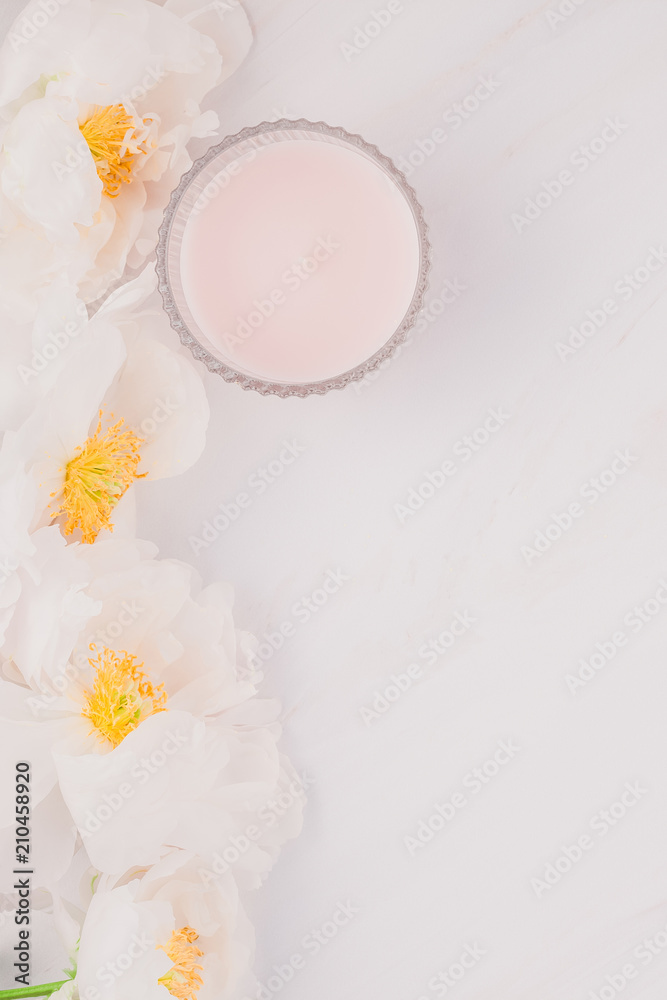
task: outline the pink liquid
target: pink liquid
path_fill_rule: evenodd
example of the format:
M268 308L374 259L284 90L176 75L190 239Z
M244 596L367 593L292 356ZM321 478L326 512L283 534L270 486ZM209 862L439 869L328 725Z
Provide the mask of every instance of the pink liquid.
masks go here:
M297 139L277 142L262 147L234 165L239 170L204 197L186 225L181 252L181 278L187 305L213 353L245 372L268 380L301 383L334 377L360 364L383 346L399 326L413 297L419 270L419 241L415 221L405 197L378 166L358 152L322 141Z

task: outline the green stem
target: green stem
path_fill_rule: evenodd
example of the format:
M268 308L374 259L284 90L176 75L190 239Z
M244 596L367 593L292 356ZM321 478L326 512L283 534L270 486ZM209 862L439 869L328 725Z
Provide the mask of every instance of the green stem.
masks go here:
M70 980L59 981L36 986L20 987L0 991L0 1000L14 1000L14 998L23 998L49 996Z

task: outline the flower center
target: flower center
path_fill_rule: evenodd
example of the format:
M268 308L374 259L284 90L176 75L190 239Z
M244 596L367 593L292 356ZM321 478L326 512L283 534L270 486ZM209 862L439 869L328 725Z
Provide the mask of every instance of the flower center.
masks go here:
M117 196L123 183L129 183L136 156L147 154L148 149L145 139L145 126L150 123L150 119L140 119L129 113L121 103L98 108L79 128L95 161L98 175L102 181L105 194L112 198Z
M180 1000L194 1000L203 982L199 973L204 967L196 961L205 954L193 943L199 936L193 928L186 926L174 931L167 945L158 947L165 952L174 964L170 970L158 980L172 995Z
M81 529L83 543L93 543L101 529L113 530L110 520L113 509L135 479L144 477L136 472L140 460L139 447L144 441L128 429L123 429L124 423L122 419L101 434L102 411L95 432L68 462L65 471L65 480L61 489L50 496L63 495L59 508L51 513L52 519L64 514L68 515L63 532L69 536L77 527Z
M134 656L124 651L114 651L105 647L88 661L96 670L92 691L84 691L85 704L81 715L91 721L93 729L102 740L110 742L114 749L149 716L166 710L166 694L162 685L154 686L141 668L143 664L136 664Z

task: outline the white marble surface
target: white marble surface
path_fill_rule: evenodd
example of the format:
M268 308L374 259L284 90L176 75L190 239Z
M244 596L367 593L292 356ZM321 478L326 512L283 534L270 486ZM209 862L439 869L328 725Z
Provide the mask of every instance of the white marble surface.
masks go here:
M258 927L258 975L264 984L298 952L306 963L275 995L294 1000L413 1000L448 995L465 1000L589 1000L591 994L665 1000L667 925L665 730L667 605L638 631L624 617L653 596L667 570L666 261L630 296L626 279L667 242L667 189L663 135L667 9L664 0L588 0L558 21L558 4L521 0L405 0L403 12L348 63L342 50L385 0L247 0L257 42L245 66L215 97L225 133L279 114L322 119L360 133L396 158L407 158L440 127L448 137L410 175L430 222L435 256L426 328L374 383L323 398L283 401L250 394L208 377L213 414L207 454L185 477L144 487L140 499L143 529L168 554L193 560L207 580L223 576L237 585L239 622L263 636L292 620L297 631L267 663L265 688L285 700L286 747L313 780L304 835L289 847L252 908ZM194 558L187 540L277 455L286 439L306 450L210 547ZM477 621L387 713L365 725L359 710L418 658L420 648L449 625L459 611ZM456 456L457 472L423 508L400 523L394 508L498 407L511 417L468 462ZM404 839L458 790L468 802L427 845L410 855ZM566 677L620 629L628 642L574 695ZM574 181L529 226L513 225L512 215L567 168ZM532 881L585 833L593 845L555 886L538 895ZM575 501L583 512L545 554L527 561L521 550ZM294 605L319 587L330 568L351 577L309 621L300 623ZM609 298L617 308L599 330L563 360L555 348ZM502 738L522 748L477 795L468 773L492 756ZM358 913L319 953L306 937L350 898ZM595 815L619 799L627 782L639 782L640 798L608 833ZM467 944L486 952L455 986L433 978L456 963ZM604 495L584 485L610 466L618 449L631 456ZM464 120L455 109L482 80L494 91ZM466 288L436 316L445 280ZM604 133L612 142L592 160L578 150ZM654 956L640 944L658 935Z
M141 534L157 541L163 554L195 562L206 581L224 577L236 584L238 623L263 636L292 621L295 634L266 662L264 690L283 699L286 749L313 781L303 836L289 847L251 909L258 931L257 975L264 984L298 952L304 961L287 984L262 994L294 1000L415 1000L443 996L474 1000L609 1000L614 997L664 1000L667 981L667 789L664 781L667 605L651 599L667 576L667 299L667 187L664 101L667 3L658 0L402 0L402 10L363 51L341 50L388 0L245 0L257 40L243 68L213 98L226 134L272 116L309 116L359 132L397 159L429 151L410 176L428 216L436 255L423 330L374 382L325 397L283 401L242 391L206 374L213 414L205 457L183 478L138 486ZM211 546L195 556L187 538L246 489L254 502ZM381 716L365 723L359 711L413 663L422 663L424 675ZM404 840L457 792L466 798L454 818L412 857ZM400 521L395 508L449 457L457 470L422 508ZM259 496L247 479L279 456L285 440L306 450ZM430 669L419 651L459 615L476 619ZM512 217L566 169L571 182L528 226ZM573 693L566 679L620 631L626 642ZM532 882L584 835L589 849L546 891ZM330 569L350 577L309 620L297 604L319 587ZM541 556L521 552L574 502L581 512ZM308 936L349 900L359 912L318 952ZM478 792L470 772L494 755L501 739L520 748ZM498 409L509 418L468 461L460 443ZM610 315L579 348L560 358L558 346L605 303ZM467 945L470 966L460 981L433 978L456 964ZM635 787L608 830L600 815L622 796L627 782ZM437 304L447 280L460 292ZM632 610L646 605L646 624Z

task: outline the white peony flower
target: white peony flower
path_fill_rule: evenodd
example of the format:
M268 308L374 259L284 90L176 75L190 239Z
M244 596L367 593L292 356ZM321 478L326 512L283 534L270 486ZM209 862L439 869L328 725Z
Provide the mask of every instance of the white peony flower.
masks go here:
M252 981L248 972L254 949L254 932L239 902L237 887L231 877L218 884L205 886L200 877L201 859L188 852L170 850L163 859L136 878L125 875L120 881L103 877L95 884L95 892L82 930L78 976L79 989L83 990L92 983L91 972L100 966L100 954L94 952L94 941L100 939L99 931L107 927L118 899L131 908L129 913L146 912L147 905L167 904L169 922L160 935L151 934L143 923L138 924L139 935L145 931L153 948L166 953L173 964L157 978L176 997L195 997L199 1000L224 1000L238 996L240 987L250 990ZM108 992L102 991L102 1000L114 1000L133 995L131 980L122 983L119 975L117 983L108 982ZM145 983L146 995L150 996L151 984ZM191 975L188 975L188 957L191 961ZM93 920L99 932L95 935Z
M59 366L49 390L18 429L5 435L0 457L0 522L11 525L15 536L18 524L29 534L57 519L65 533L91 543L103 529L110 529L117 504L138 477L160 478L187 470L203 451L209 409L202 383L190 360L160 342L167 319L149 299L155 288L155 274L147 267L141 276L125 288L122 296L113 296L74 340L69 341L52 361ZM19 554L30 549L25 537L14 537L14 549L7 545L0 553L0 560L20 561ZM10 518L20 495L23 501L17 517ZM6 521L3 500L11 508Z
M36 266L34 289L61 272L80 285L85 300L95 299L129 267L138 268L155 246L159 224L171 191L192 162L185 147L191 138L215 135L217 115L199 110L203 97L239 65L251 44L251 32L242 7L236 0L211 6L196 0L180 0L161 6L148 0L67 0L49 19L40 0L32 0L11 30L0 52L0 116L5 122L0 173L0 265L16 244L20 254L33 256ZM30 291L19 287L12 291L24 308Z
M103 872L120 873L134 864L147 865L157 862L165 844L180 847L207 857L212 884L231 867L243 884L256 885L270 868L284 840L299 833L304 795L295 775L278 750L277 704L255 698L255 688L247 678L246 637L233 629L228 589L218 585L202 589L193 569L177 561L145 559L140 546L111 539L82 550L94 576L84 595L95 609L60 673L51 674L37 691L33 674L31 688L12 680L0 681L0 741L12 755L29 754L37 778L32 796L36 808L57 786L93 864ZM0 828L11 824L11 808L0 805ZM231 859L227 848L242 843L243 850ZM284 796L291 783L293 789L285 803ZM14 655L15 669L24 664ZM251 825L257 832L247 837Z
M37 911L37 923L41 932L40 947L32 959L31 984L62 984L55 995L64 1000L169 1000L170 995L181 1000L229 1000L253 989L254 981L249 971L254 949L254 932L238 900L238 892L232 878L223 885L204 887L197 871L201 859L185 851L170 851L153 867L131 871L117 879L98 875L90 868L82 879L82 890L68 906L78 919L72 917L57 894L44 910Z
M190 164L188 141L214 134L218 117L200 107L206 94L238 67L251 43L251 27L238 0L30 0L0 51L0 347L5 361L0 380L0 577L0 751L6 760L30 760L31 920L40 948L31 952L30 985L48 983L56 1000L226 1000L255 987L248 971L253 949L253 930L239 905L238 888L259 886L285 841L300 831L306 783L279 752L278 704L256 697L258 676L250 665L254 639L233 626L231 589L219 584L204 588L193 568L174 560L157 560L155 545L134 539L134 485L137 479L166 477L188 469L203 451L209 412L203 386L189 356L175 348L151 267L105 298L115 281L146 262L171 191ZM10 798L0 798L0 854L10 857L16 848L16 818ZM1 913L0 954L14 955L5 939L13 924ZM17 890L9 867L0 882L7 894Z

